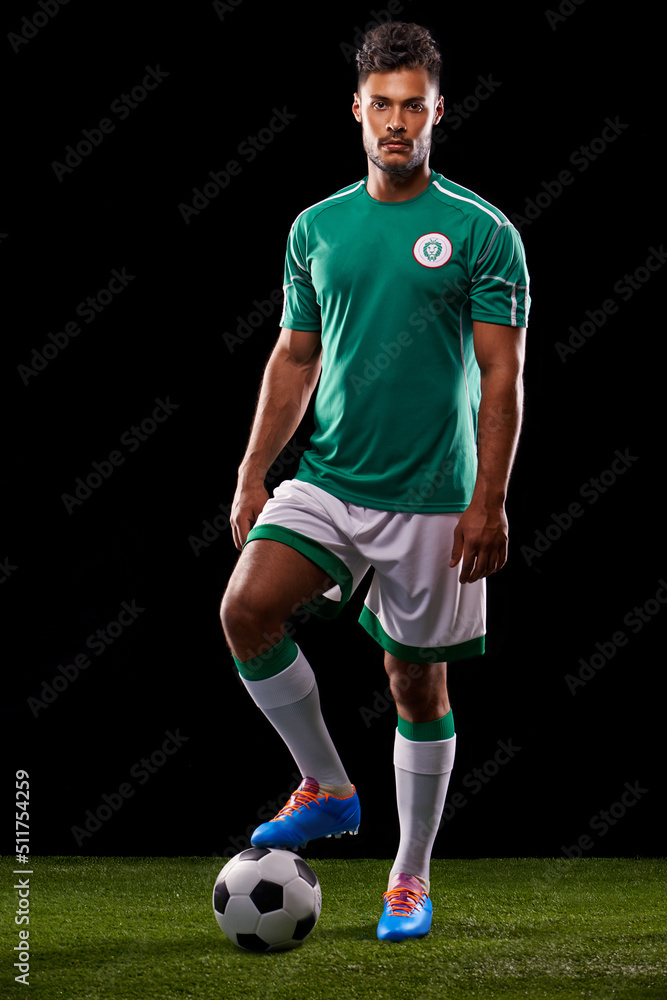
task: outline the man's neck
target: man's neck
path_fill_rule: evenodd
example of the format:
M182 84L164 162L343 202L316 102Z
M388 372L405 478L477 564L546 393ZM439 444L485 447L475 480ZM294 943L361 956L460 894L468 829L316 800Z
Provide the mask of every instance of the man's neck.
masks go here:
M409 200L421 194L429 185L431 176L431 170L427 160L408 175L404 176L395 174L391 174L381 170L369 160L368 165L368 180L366 188L369 195L377 201L396 202Z

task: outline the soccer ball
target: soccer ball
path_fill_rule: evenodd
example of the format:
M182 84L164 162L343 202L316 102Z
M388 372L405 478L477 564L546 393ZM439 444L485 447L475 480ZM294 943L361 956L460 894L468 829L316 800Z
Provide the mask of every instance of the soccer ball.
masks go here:
M321 911L321 888L316 874L303 859L291 851L272 848L250 848L233 857L218 874L213 891L213 910L218 924L227 938L246 951L263 952L292 948L302 943L316 925Z

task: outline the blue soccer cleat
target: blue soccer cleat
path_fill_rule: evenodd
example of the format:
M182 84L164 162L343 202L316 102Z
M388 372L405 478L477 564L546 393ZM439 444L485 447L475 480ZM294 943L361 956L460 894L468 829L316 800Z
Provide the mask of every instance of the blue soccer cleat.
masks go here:
M389 889L384 895L384 911L378 923L377 932L378 939L389 941L402 941L406 939L423 937L429 932L432 920L432 904L428 894L418 879L405 873L399 873L390 877Z
M344 833L357 834L360 820L360 805L356 789L347 798L338 798L320 790L318 782L312 778L306 777L292 794L286 804L272 820L257 827L251 838L251 845L258 847L269 847L293 850L304 846L312 839L320 837L339 837Z

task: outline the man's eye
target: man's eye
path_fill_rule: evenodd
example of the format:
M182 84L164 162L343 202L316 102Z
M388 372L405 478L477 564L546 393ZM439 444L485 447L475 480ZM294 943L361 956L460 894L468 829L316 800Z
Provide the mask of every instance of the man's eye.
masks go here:
M384 102L378 101L379 102L374 102L373 107L377 109L382 110L386 106Z
M419 111L423 110L423 105L422 105L418 103L414 103L410 105L410 108L414 110L415 109Z

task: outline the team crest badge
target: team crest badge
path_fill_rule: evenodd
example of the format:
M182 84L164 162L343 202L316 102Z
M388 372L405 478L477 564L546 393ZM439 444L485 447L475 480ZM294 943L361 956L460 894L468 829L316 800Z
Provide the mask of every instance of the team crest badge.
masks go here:
M451 257L453 250L450 240L444 235L440 233L430 233L422 236L416 241L413 247L413 255L420 265L431 268L439 267L445 264Z

